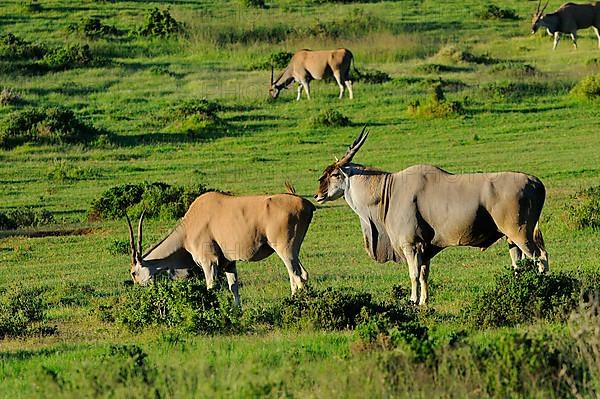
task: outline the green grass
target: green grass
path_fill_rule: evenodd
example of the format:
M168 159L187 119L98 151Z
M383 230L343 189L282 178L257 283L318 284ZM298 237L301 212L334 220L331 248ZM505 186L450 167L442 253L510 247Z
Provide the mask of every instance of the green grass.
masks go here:
M71 44L89 44L92 54L107 61L93 66L40 74L24 71L18 62L0 59L0 88L12 88L21 101L0 106L0 129L10 113L30 107L64 107L109 135L88 144L26 145L0 151L0 212L27 207L51 210L59 224L39 231L0 232L0 285L59 288L67 284L93 287L79 303L52 303L47 323L58 327L56 335L0 340L0 397L76 396L76 384L90 384L79 369L106 378L111 345L138 344L158 373L160 389L170 389L166 374L180 382L170 396L362 397L387 394L378 353L352 353L353 333L273 329L249 334L181 337L175 345L164 329L150 329L137 334L97 318L98 303L125 293L130 256L114 252L115 240L128 240L125 221L86 222L91 202L112 186L157 181L186 186L200 184L241 195L284 192L284 180L289 179L301 195L311 197L322 169L342 154L366 123L372 133L355 161L393 172L417 163L431 163L453 172L517 170L537 175L546 185L547 195L541 223L553 271L597 270L600 263L600 247L596 231L572 229L567 223L565 205L575 192L599 184L600 162L597 103L577 100L568 93L582 78L598 73L596 38L590 30L581 30L578 51L565 42L552 52L550 37L530 34L526 20L482 20L477 15L483 6L478 1L409 1L319 5L285 1L269 4L269 9L247 9L238 2L115 2L46 0L38 12L25 9L26 2L4 2L0 8L0 36L9 33L56 49ZM395 284L410 287L406 265L378 264L369 259L363 248L359 221L343 200L318 208L300 254L312 284L319 289L349 287L371 293L377 301ZM354 83L355 100L338 100L335 83L313 82L310 101L295 102L295 89L284 91L277 101L268 101L269 70L249 71L274 53L305 48L347 47L353 51L357 68L385 71L394 79L381 84ZM464 329L460 314L510 261L505 241L483 252L469 248L449 248L432 260L430 303L435 312L423 316L425 323L440 334ZM289 280L283 263L275 255L258 263L238 263L242 302L246 311L268 306L290 295ZM185 24L188 34L161 39L126 35L92 40L69 31L68 26L90 16L126 32L138 29L151 7L170 8L171 15ZM225 105L218 115L226 127L207 137L189 135L164 123L170 109L203 97ZM415 118L406 111L410 102L427 97L431 79L443 78L446 99L464 104L464 116L434 119ZM567 330L564 324L541 323L509 329L467 330L468 340L492 343L508 332ZM350 127L315 127L309 120L324 109L335 109L351 120ZM145 222L145 247L158 240L176 224L175 219ZM438 51L449 45L496 62L490 64L439 58ZM351 18L369 20L371 24L351 24L341 32L315 31L318 22L337 26ZM501 4L523 16L532 14L534 3L512 0ZM396 396L427 395L427 388L415 386ZM137 380L132 381L133 397L148 394ZM518 73L524 63L535 68L535 73ZM62 170L77 178L57 178ZM268 36L277 28L289 33ZM116 387L115 396L124 396L123 388ZM72 384L61 388L60 377Z

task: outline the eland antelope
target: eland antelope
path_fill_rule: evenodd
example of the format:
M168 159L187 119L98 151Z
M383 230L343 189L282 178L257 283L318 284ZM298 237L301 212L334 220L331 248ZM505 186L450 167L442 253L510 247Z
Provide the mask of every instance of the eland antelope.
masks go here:
M600 5L596 3L588 4L582 4L566 3L560 6L554 13L543 14L548 4L548 0L544 6L540 10L541 0L539 0L536 10L532 18L532 34L535 34L539 28L546 28L548 34L554 37L553 50L557 47L561 33L570 34L575 48L577 48L577 30L592 27L598 39L598 46L600 49Z
M212 289L218 268L222 268L225 272L230 290L234 296L236 304L240 304L238 290L236 261L260 261L275 252L285 264L289 275L292 294L298 289L303 287L309 276L299 259L299 252L313 215L315 208L311 202L297 195L291 185L286 184L289 192L284 194L253 196L234 196L216 192L209 192L200 196L193 202L180 222L167 236L144 253L142 251L142 228L144 213L139 218L136 246L134 242L134 233L129 219L126 214L132 253L131 276L134 283L147 284L157 273L166 272L173 278L187 275L188 271L199 265L203 270L208 288Z
M412 285L411 300L417 302L417 282L420 282L420 305L426 304L428 298L427 283L431 259L444 248L452 246L471 246L485 249L502 237L507 237L513 268L523 255L536 260L540 273L548 270L547 254L538 222L545 199L545 188L541 181L533 176L517 172L453 174L431 165L416 165L396 173L385 172L352 163L352 159L366 140L368 134L364 129L342 158L326 168L319 179L320 185L314 197L318 203L332 201L343 196L350 207L359 217L367 252L375 260L381 262L407 260Z
M274 81L274 72L273 67L271 73L271 81L269 91L272 98L277 98L281 90L289 87L296 81L298 85L297 100L300 100L303 87L307 97L310 100L310 80L320 80L329 76L333 76L337 82L340 90L339 98L342 99L344 92L344 85L348 88L349 98L353 98L352 84L349 73L353 57L352 53L346 49L341 49L322 51L312 51L307 49L303 49L296 52L292 57L286 69Z

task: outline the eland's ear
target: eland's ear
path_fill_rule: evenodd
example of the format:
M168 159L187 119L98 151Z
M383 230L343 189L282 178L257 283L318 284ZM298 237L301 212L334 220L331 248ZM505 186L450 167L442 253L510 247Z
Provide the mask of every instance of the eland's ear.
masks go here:
M341 174L347 179L350 175L349 170L348 172L343 169L346 167L340 167L339 169Z

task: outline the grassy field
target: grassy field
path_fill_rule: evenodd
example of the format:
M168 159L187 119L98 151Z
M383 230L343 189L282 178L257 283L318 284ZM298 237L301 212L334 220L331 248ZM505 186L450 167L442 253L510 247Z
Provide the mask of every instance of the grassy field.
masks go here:
M600 396L598 356L580 386L567 366L559 378L580 390L558 391L538 374L527 374L524 386L514 385L514 379L502 380L502 358L484 366L439 344L435 373L402 350L356 350L356 331L263 327L242 333L205 335L181 334L157 326L134 332L119 324L100 320L98 306L129 291L129 255L113 252L116 243L128 240L125 220L88 221L91 202L114 185L160 181L181 185L200 184L241 195L283 192L286 178L294 184L299 194L312 199L320 172L352 142L364 124L372 133L354 161L394 172L417 163L431 163L452 172L516 170L539 176L548 190L541 222L553 272L598 272L600 251L597 229L574 229L565 218L573 193L600 183L600 145L598 103L575 97L569 92L582 78L600 73L600 53L592 30L581 30L578 50L565 38L554 52L549 36L530 34L529 18L534 2L502 1L522 18L515 20L482 18L486 4L476 1L396 1L369 3L271 2L266 9L243 6L243 2L183 1L160 2L68 0L0 1L0 36L11 34L50 49L87 44L94 61L85 65L41 69L35 59L0 57L0 88L11 89L21 100L0 105L0 128L4 129L17 113L30 108L64 107L103 134L84 144L23 144L0 150L0 213L27 207L50 210L57 223L32 229L0 230L0 289L44 287L45 296L76 295L79 301L52 301L44 320L56 333L0 338L0 398L95 396L104 397L426 397L503 397ZM543 320L496 329L466 325L461 315L511 262L504 240L483 252L470 248L450 248L432 260L430 304L418 317L441 342L459 333L471 342L489 346L516 334L569 336L570 323ZM382 300L394 285L410 288L407 266L375 263L365 253L358 219L342 199L318 208L300 254L314 288L352 288ZM268 99L269 70L257 68L274 52L337 47L351 48L357 69L385 71L393 79L382 84L354 83L354 100L338 100L336 84L314 81L310 100L295 101L295 88L284 92L275 102ZM290 295L287 273L281 261L275 255L261 262L237 264L245 314L281 302ZM171 115L179 104L204 98L221 103L220 128L199 127L191 134ZM461 103L465 113L437 118L414 116L408 106L430 95L432 82L440 78L447 100ZM151 7L168 8L184 31L163 38L136 34ZM158 240L177 223L175 218L154 218L145 223L145 246ZM111 355L115 346L136 344L147 360L133 365L124 377L120 355ZM122 33L91 38L77 28L85 18L96 18ZM312 121L325 109L336 109L352 121L349 127L327 127ZM473 364L466 373L453 375L453 364Z

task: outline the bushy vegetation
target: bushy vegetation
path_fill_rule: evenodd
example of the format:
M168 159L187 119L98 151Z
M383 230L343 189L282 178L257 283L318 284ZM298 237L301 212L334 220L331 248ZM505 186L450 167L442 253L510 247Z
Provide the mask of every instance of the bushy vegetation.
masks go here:
M175 35L183 32L184 28L183 24L175 20L171 15L168 9L159 10L158 8L153 8L146 13L144 23L138 29L138 34L144 36L166 37Z
M86 17L81 19L78 23L73 23L69 25L67 29L71 32L76 32L81 34L85 37L91 39L108 38L121 35L124 33L112 25L105 24L98 18Z
M567 206L567 213L569 222L574 228L581 229L588 228L596 229L600 228L600 186L594 186L577 192L570 198L570 202Z
M448 45L440 49L436 55L436 58L450 62L455 63L463 63L486 64L494 64L499 62L487 55L476 55L468 51L453 45Z
M293 52L283 51L278 51L270 54L265 61L252 65L250 69L257 70L269 70L273 67L276 74L278 70L283 69L287 67L293 55ZM277 76L273 77L277 79Z
M267 7L264 0L239 0L241 5L245 7L252 8L259 8L263 9Z
M497 6L493 4L488 4L483 10L479 12L479 17L486 20L490 20L494 19L499 20L516 20L520 19L518 15L515 10L508 8L504 9Z
M9 61L26 60L38 60L42 58L46 55L47 51L46 47L44 45L28 41L17 36L12 33L8 33L2 37L0 43L0 59Z
M158 115L158 119L164 121L167 125L166 129L170 132L186 134L189 139L198 139L202 140L215 138L226 133L229 127L228 123L219 117L218 112L222 111L226 108L218 102L205 99L197 100L188 100L171 107L166 114Z
M89 220L108 219L117 219L125 216L125 212L140 214L144 209L147 217L154 217L173 218L182 217L196 197L210 190L202 184L187 186L172 185L162 182L147 182L138 184L126 184L115 186L102 193L100 197L93 201L88 212Z
M592 75L594 76L589 76L583 79L573 88L571 92L573 96L581 98L588 100L596 101L600 99L600 75Z
M12 286L0 288L0 339L7 337L21 337L36 334L49 334L55 332L55 328L48 327L42 324L46 320L45 313L48 307L43 300L42 295L43 290L39 288L27 288L20 286Z
M515 61L508 61L506 62L500 62L492 66L491 69L492 72L505 72L505 73L513 76L520 77L534 76L539 74L539 71L533 65L526 63Z
M88 143L101 133L99 130L83 121L69 109L54 107L47 108L28 108L13 112L4 122L0 132L0 147L9 148L27 143L40 144L63 144Z
M519 261L519 270L507 269L496 278L494 286L480 294L473 302L465 314L466 318L472 325L480 327L489 327L512 326L524 323L530 323L537 319L564 321L579 302L582 284L580 280L564 272L545 274L539 273L534 262L529 260Z
M430 89L431 93L426 100L422 101L417 99L410 103L408 107L408 113L421 118L443 118L460 116L465 114L466 112L462 103L458 101L450 101L446 99L443 89L443 84L439 81L433 83Z
M19 228L32 228L55 223L56 221L54 215L49 211L45 209L38 209L27 207L22 208L12 209L0 213L0 230L13 230Z
M538 96L546 94L550 91L558 91L562 89L557 86L550 86L543 82L525 82L503 81L496 81L480 87L485 97L502 101L511 101L516 102L528 97Z
M89 45L85 44L84 45L74 44L64 46L47 53L42 60L42 63L51 70L63 70L88 66L91 66L93 62L93 57Z
M69 182L81 180L96 179L102 177L102 173L99 169L91 167L85 167L73 165L72 163L65 160L58 160L60 161L55 161L48 171L47 176L48 180L63 182Z
M339 111L335 109L331 108L326 108L310 119L311 126L316 127L340 127L349 126L351 123L350 119Z
M198 279L179 280L157 279L154 283L147 287L134 286L119 298L111 310L114 320L135 331L151 326L164 326L171 329L197 334L206 333L229 332L237 331L241 328L240 309L234 304L232 295L227 291L207 290L204 280Z
M386 82L393 80L386 72L374 69L366 69L359 72L357 72L356 76L352 76L354 81L366 83L371 84L382 84Z

